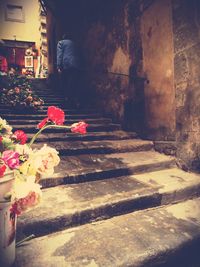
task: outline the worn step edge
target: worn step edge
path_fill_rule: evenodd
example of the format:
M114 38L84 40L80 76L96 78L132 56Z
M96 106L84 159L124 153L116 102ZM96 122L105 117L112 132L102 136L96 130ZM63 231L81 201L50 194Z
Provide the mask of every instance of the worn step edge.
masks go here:
M17 125L15 124L24 125L31 125L35 126L42 121L36 118L35 117L35 121L32 117L31 119L19 119L15 120L11 119L6 120L8 121L10 125ZM84 121L89 124L95 124L106 123L110 124L112 121L111 119L107 118L89 118L84 119ZM80 119L68 119L67 117L64 124L71 123L69 124L75 123L80 121Z
M103 131L107 131L120 130L121 129L121 125L117 124L89 124L88 128L87 126L87 131L90 132ZM13 130L23 130L27 133L34 133L38 132L38 130L35 125L34 127L31 125L13 125ZM59 133L57 132L63 133L67 133L71 131L70 129L60 128L55 128L51 127L53 128L48 128L43 131L45 133ZM68 126L70 125L65 125Z
M81 173L73 174L67 174L69 175L63 173L57 174L56 177L50 178L46 177L41 179L40 182L43 188L46 188L60 185L65 184L69 184L86 182L90 181L106 179L117 177L125 175L137 174L141 173L154 171L172 167L175 166L175 159L173 158L168 158L168 159L161 161L157 162L145 163L141 164L139 163L135 166L129 167L131 166L122 166L118 167L116 166L112 168L97 170L91 172L82 170ZM137 153L141 153L139 152L134 152Z
M31 267L38 266L47 266L50 262L53 267L56 263L65 266L73 266L74 262L78 266L82 266L83 261L92 266L113 266L118 267L122 266L143 267L198 267L200 260L199 248L200 244L200 231L199 212L197 209L200 203L200 199L195 199L178 204L141 211L115 217L108 220L80 226L45 236L34 239L28 244L17 249L17 258L15 267L27 266ZM180 216L180 210L183 211ZM70 254L66 254L70 251Z
M136 138L137 136L138 135L134 132L129 132L129 133L121 131L103 132L99 132L101 131L97 132L93 132L82 135L83 134L78 134L66 133L68 134L58 133L42 134L37 138L36 142L46 142L51 141L49 142L56 141L87 141L106 140L122 140ZM28 137L29 139L33 137L33 134L28 134Z
M51 146L57 150L61 156L65 155L90 154L107 154L121 152L129 152L148 151L152 149L153 149L153 142L149 141L145 141L140 139L134 139L136 140L132 140L126 141L128 140L101 141L85 142L87 141L79 142L81 141L68 142L62 143L64 142L52 142L54 143L49 142L48 145ZM40 148L42 144L36 144L35 143L34 148Z
M19 216L18 229L18 238L23 238L21 237L25 235L35 234L36 236L40 236L48 234L57 231L98 220L108 219L114 216L125 214L136 211L170 204L173 204L200 196L200 181L191 185L185 186L185 188L178 188L173 190L169 190L161 193L157 188L149 190L149 188L144 188L144 190L139 190L137 195L134 190L130 191L128 196L124 197L119 195L119 199L115 201L108 201L104 202L100 201L96 206L83 208L80 209L70 213L66 211L66 214L62 214L61 216L57 216L48 218L31 218L25 214L23 215L21 220Z
M38 119L42 119L46 117L48 115L44 114L36 114L38 113L32 114L18 114L14 113L12 114L4 113L0 113L0 116L6 119L10 119L8 118L15 119L30 119L28 118L33 117L37 120ZM66 120L69 119L74 119L72 118L79 119L94 118L100 118L103 116L100 114L95 113L97 114L67 114L66 116Z
M72 108L65 106L67 107L62 108L64 112L72 112L76 113L79 112L80 114L84 113L88 114L89 113L98 113L97 111L93 109L82 108L78 109L80 108ZM24 108L24 111L30 112L34 114L37 113L46 113L48 109L48 107L46 104L44 107L42 106L38 109L37 110L31 109L32 110ZM10 111L8 112L12 111L17 114L17 108L16 110L11 106L6 106L0 105L0 112L2 113L4 110L5 112Z
M31 116L40 115L38 116L46 115L47 113L47 109L43 110L35 110L37 111L31 110L23 110L23 112L19 111L12 110L11 108L1 109L0 107L0 115L3 116L4 114L9 115L20 115L24 116L25 115ZM84 114L88 116L93 116L94 113L95 115L96 116L101 117L104 115L101 113L95 113L91 111L82 110L74 109L64 109L62 108L66 116L74 115L78 116L76 115L82 116L82 114Z

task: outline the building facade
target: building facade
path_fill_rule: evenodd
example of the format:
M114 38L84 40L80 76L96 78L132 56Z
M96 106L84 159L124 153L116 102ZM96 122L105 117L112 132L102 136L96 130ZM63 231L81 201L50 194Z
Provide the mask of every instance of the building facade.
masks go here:
M6 57L8 64L8 68L14 67L20 72L24 72L24 69L34 73L34 76L39 76L41 71L41 63L48 64L43 58L41 61L41 57L44 53L42 48L42 54L41 51L41 34L45 35L43 26L44 20L41 19L42 13L40 4L38 0L32 0L28 1L24 0L2 0L0 3L0 39L3 40L3 48L1 49Z

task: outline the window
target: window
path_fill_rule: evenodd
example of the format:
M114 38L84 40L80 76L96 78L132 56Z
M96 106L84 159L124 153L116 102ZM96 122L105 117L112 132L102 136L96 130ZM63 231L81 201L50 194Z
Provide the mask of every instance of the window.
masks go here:
M25 56L25 67L28 68L33 68L33 56Z
M10 21L21 22L25 22L24 11L22 6L16 5L7 4L6 7L6 11L5 15L6 20Z

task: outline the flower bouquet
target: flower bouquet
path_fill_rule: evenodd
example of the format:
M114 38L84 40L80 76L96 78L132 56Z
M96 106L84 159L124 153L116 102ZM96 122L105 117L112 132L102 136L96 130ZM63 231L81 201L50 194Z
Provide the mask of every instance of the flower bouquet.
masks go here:
M84 134L88 125L84 122L75 123L70 126L63 125L65 120L65 114L62 110L54 106L50 106L47 113L47 117L44 119L37 125L38 131L27 144L27 135L21 130L16 130L13 134L12 128L5 119L0 118L0 266L6 266L10 264L14 261L16 216L36 205L39 203L41 196L41 187L39 184L40 176L44 174L47 175L51 175L54 173L54 169L59 163L60 159L58 153L55 149L44 144L40 149L33 149L32 146L40 133L45 129L50 127L70 129L72 132Z
M27 78L23 76L12 75L8 75L3 77L3 81L0 83L1 103L12 107L16 110L19 111L23 111L29 109L36 110L41 108L44 103L44 101L33 92L31 82Z

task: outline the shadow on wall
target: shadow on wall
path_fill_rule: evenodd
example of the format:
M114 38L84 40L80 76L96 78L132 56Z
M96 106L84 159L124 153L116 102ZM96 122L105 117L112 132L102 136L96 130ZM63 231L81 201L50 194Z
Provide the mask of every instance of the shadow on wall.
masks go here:
M137 67L136 65L132 65L129 70L129 87L134 89L133 90L132 97L131 97L125 101L124 106L124 128L129 131L136 131L141 137L145 137L146 136L146 132L145 111L145 104L144 85L145 81L146 83L146 78L144 77L140 77L137 72Z

